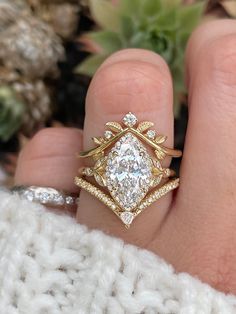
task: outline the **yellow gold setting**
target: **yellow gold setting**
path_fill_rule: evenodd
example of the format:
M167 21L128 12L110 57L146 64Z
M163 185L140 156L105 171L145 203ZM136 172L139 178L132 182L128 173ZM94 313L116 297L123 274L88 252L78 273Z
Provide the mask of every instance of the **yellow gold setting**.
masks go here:
M88 192L100 200L118 216L128 229L134 219L145 209L157 200L179 186L179 179L175 178L167 181L169 177L176 176L174 171L161 165L161 161L167 156L176 157L180 157L183 153L178 150L167 148L164 143L168 137L156 134L156 131L151 129L154 123L147 121L139 122L135 115L129 112L123 119L123 123L113 122L106 123L107 130L105 132L103 137L94 137L93 140L97 147L79 153L80 158L92 157L95 163L93 167L82 167L79 171L80 176L75 178L75 184ZM91 180L94 180L101 188L97 187ZM164 185L160 183L164 180ZM86 176L91 179L85 179Z

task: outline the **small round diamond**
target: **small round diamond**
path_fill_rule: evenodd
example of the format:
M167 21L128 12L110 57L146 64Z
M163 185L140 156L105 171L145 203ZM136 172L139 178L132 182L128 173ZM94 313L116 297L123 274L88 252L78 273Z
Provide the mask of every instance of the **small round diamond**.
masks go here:
M46 192L42 192L39 196L40 201L44 204L47 203L50 198L50 195Z
M147 133L148 138L153 139L155 138L156 134L157 133L153 130L148 130Z
M58 194L55 194L54 197L54 202L58 205L63 205L64 204L64 200L62 196Z
M113 134L111 131L107 130L104 132L104 137L108 140L112 138Z
M74 200L73 197L69 196L67 196L65 200L66 204L69 205L73 205L74 204Z
M130 127L134 126L137 122L138 121L135 115L133 115L130 111L128 114L127 113L123 119L123 123L127 126Z

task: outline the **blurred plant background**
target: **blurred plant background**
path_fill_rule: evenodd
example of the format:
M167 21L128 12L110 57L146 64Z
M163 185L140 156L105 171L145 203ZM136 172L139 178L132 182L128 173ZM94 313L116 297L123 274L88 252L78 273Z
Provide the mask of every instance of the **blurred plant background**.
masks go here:
M184 86L183 69L183 61L186 44L191 32L205 19L213 19L225 17L236 18L236 0L96 0L0 0L0 184L10 185L14 174L18 154L23 145L40 129L49 126L70 126L83 128L85 98L88 86L92 76L101 63L111 54L116 51L127 47L144 48L161 54L169 65L173 76L175 101L174 105L176 122L175 139L177 148L183 148L187 119L187 94Z

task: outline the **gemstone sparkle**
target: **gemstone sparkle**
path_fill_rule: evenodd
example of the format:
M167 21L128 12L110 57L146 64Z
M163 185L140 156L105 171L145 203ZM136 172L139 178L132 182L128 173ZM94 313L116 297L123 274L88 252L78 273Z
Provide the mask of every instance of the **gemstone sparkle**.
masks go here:
M123 121L124 124L129 127L133 127L137 122L138 121L135 115L130 112L124 116Z
M155 138L156 134L157 133L153 130L148 130L147 133L148 138L153 139Z
M134 218L134 217L133 213L126 211L124 213L123 211L120 215L121 220L127 225L130 225L132 222Z
M108 155L106 170L107 187L114 200L118 203L120 207L127 211L130 211L136 207L145 196L149 189L152 176L152 161L146 149L140 141L132 133L127 133L126 135L122 136Z
M113 135L113 133L111 131L107 130L104 132L104 136L107 140L110 139Z

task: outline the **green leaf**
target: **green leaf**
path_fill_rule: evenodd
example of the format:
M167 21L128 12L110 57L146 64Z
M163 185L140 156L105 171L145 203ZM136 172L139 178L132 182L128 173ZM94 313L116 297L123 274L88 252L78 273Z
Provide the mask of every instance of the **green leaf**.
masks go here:
M141 12L141 5L143 0L119 0L119 4L118 4L120 11L122 14L129 15L139 15Z
M145 16L150 17L159 13L160 13L162 5L161 4L161 0L143 0L142 3L142 11Z
M8 141L15 132L19 129L21 125L23 120L23 116L26 109L25 104L22 103L17 97L15 93L12 89L7 86L1 86L0 89L0 136L1 140L6 141Z
M179 50L185 50L186 45L189 38L191 34L192 33L189 33L186 29L185 33L184 31L180 32L176 35L176 45L177 45Z
M117 7L110 2L105 0L90 0L89 5L91 12L92 15L97 24L103 28L106 29L118 32L120 29L120 13Z
M129 40L133 35L135 32L135 26L131 17L129 16L122 16L121 19L121 26L122 36L125 41Z
M201 2L191 5L182 6L180 10L178 12L179 27L182 28L183 31L187 31L186 30L190 33L192 32L194 28L198 25L201 18L202 17L205 6L205 4L204 2Z
M176 9L172 9L161 13L157 18L155 22L156 24L156 29L159 30L163 30L161 31L168 30L175 30L177 27L177 11Z
M104 62L107 57L106 55L101 55L97 54L88 57L81 63L75 68L75 73L82 74L90 76L93 76L96 71L100 65Z
M182 67L178 66L180 67L177 67L173 69L172 70L173 75L172 73L172 75L174 80L174 86L175 90L179 92L185 90L184 76L184 72L182 68Z
M162 10L168 10L174 8L176 8L182 5L182 0L161 0L162 8Z
M140 48L144 48L148 49L150 48L146 46L145 42L146 42L148 38L148 34L146 34L142 32L138 32L131 38L130 43L130 47ZM151 48L151 44L150 42L150 46Z
M89 38L95 42L102 48L103 48L106 53L110 53L109 54L121 49L122 47L122 42L118 34L110 31L98 31L96 32L90 32L88 36Z

